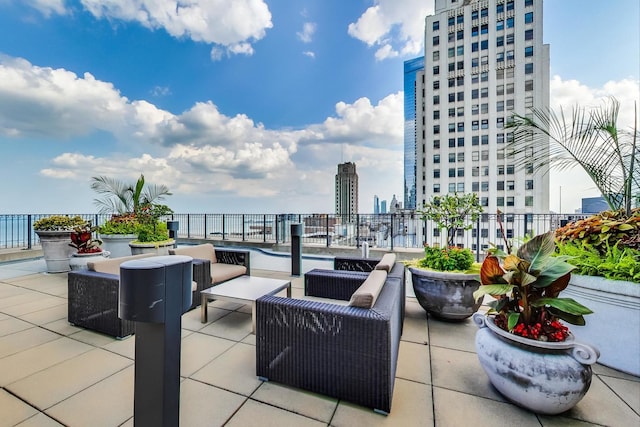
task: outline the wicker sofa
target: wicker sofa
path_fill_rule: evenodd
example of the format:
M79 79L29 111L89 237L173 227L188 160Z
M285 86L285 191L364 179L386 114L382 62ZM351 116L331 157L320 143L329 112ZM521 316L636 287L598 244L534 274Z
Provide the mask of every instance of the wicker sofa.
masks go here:
M209 274L210 279L208 284L201 289L198 289L198 294L193 296L199 300L200 296L199 292L206 288L243 275L250 275L250 252L243 250L214 248L210 243L195 245L188 245L169 250L169 255L185 255L194 258L194 276L196 273L196 265L202 265L205 270L202 274Z
M353 299L354 291L359 290L373 273L326 270L313 270L306 274L315 283L325 280L311 292L305 291L308 299L294 299L271 296L260 297L256 303L256 373L261 380L270 380L341 399L367 407L383 413L390 413L402 326L405 270L403 264L395 262L386 277L377 297L370 308L348 306L346 300Z

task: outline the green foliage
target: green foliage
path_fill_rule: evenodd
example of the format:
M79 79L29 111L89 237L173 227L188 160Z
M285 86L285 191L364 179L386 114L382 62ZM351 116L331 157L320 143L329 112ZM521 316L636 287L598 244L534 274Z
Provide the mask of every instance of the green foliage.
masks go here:
M568 262L577 267L575 273L583 275L596 276L602 276L608 279L630 281L640 283L640 250L635 249L628 247L621 247L618 241L615 245L606 244L606 252L603 254L593 246L586 242L574 242L569 241L557 245L557 253L561 255L571 257Z
M48 217L42 218L34 222L33 226L34 230L41 231L71 231L76 226L82 226L87 222L79 216L72 217L60 215L55 215Z
M474 258L472 252L466 248L459 248L455 247L443 248L425 246L425 257L416 262L416 266L422 268L427 268L440 271L460 271L465 272L470 269L474 262Z
M145 176L141 174L136 183L128 183L112 178L104 176L92 177L91 188L99 194L105 195L100 199L95 199L94 202L99 208L100 213L112 213L125 214L138 212L140 208L154 203L162 199L166 196L172 194L165 185L145 185Z
M122 215L113 215L109 220L99 227L99 233L107 235L118 234L136 234L137 232L138 222L134 214L124 214Z
M162 222L159 222L155 224L139 224L136 229L138 236L136 242L143 243L156 242L160 242L169 240L169 236L167 228L166 223Z
M460 195L454 193L453 195L437 196L432 197L431 201L424 204L423 208L417 210L423 220L431 220L435 222L439 229L447 229L447 242L448 246L453 246L454 233L456 229L470 230L483 210L480 204L476 193L472 193Z

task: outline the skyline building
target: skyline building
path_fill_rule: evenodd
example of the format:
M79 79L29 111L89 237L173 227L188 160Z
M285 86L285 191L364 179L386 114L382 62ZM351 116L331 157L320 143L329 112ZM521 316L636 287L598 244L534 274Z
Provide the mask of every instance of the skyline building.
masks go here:
M335 201L336 215L342 215L348 218L352 215L358 214L358 177L355 163L349 162L338 164L337 173L335 176Z
M377 215L378 214L380 213L379 200L378 196L376 195L374 195L374 208L373 213Z
M413 59L404 62L404 195L404 204L407 209L416 209L416 142L417 138L416 129L416 90L418 82L417 77L423 75L424 71L424 56Z
M549 45L543 43L543 0L435 0L435 14L425 17L425 43L424 68L415 68L415 88L413 94L415 109L415 127L411 130L410 115L405 111L405 201L411 201L411 176L415 174L415 206L419 207L436 195L459 193L477 193L485 213L494 213L498 209L506 213L549 213L549 175L547 169L534 172L532 166L516 167L518 159L505 150L505 143L511 140L513 134L505 127L513 113L527 115L531 107L545 109L549 107ZM411 104L411 93L407 94L406 87L410 79L406 69L419 64L420 58L405 63L405 110ZM548 151L548 142L539 146L532 146L521 155L529 155L539 150ZM406 155L414 145L413 154ZM410 135L413 130L415 137L413 142Z

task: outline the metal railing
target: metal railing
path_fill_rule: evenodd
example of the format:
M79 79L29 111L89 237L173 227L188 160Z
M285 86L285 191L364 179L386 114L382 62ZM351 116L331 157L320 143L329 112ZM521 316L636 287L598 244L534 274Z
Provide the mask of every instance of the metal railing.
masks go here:
M445 246L447 242L445 232L437 229L433 222L422 220L419 216L409 213L365 214L346 216L330 214L174 214L164 219L179 221L178 238L191 238L227 241L257 242L278 244L290 242L290 225L296 223L303 224L302 242L306 245L359 247L365 242L372 248L376 247L391 250L402 248L421 248L424 244ZM502 220L507 237L516 242L529 234L537 234L556 229L565 222L579 219L589 216L581 214L516 214L502 213ZM0 216L0 248L31 248L40 244L32 227L33 223L48 214L15 214ZM496 214L482 214L471 230L456 230L454 244L470 248L478 254L494 244L499 247L503 244ZM100 214L78 214L98 226L109 219L110 215Z

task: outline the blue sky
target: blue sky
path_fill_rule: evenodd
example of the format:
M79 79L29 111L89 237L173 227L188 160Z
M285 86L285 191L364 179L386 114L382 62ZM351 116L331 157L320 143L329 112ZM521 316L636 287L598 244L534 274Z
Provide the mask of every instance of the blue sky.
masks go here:
M338 162L355 161L360 179L360 212L372 212L373 194L389 201L394 194L402 200L403 87L402 62L423 54L423 17L433 10L433 1L420 0L247 0L241 1L207 0L0 0L0 144L3 159L0 173L0 213L94 212L94 193L89 189L90 176L106 175L133 182L143 172L148 182L167 185L174 194L165 201L177 212L267 212L333 212L333 181ZM592 0L546 0L544 41L551 44L551 105L593 104L608 93L617 96L626 108L622 120L633 123L633 100L640 99L640 10L637 0L596 1ZM563 212L579 207L580 197L598 196L594 187L576 173L551 176L550 208L558 210L560 185L563 193Z

